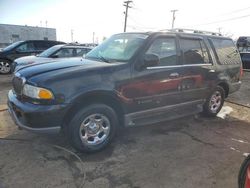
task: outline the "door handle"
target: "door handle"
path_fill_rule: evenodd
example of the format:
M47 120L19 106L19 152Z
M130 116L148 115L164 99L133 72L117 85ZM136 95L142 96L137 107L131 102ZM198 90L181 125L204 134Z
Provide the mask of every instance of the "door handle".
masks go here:
M180 77L179 76L179 74L177 73L171 73L169 76L169 77L174 78Z

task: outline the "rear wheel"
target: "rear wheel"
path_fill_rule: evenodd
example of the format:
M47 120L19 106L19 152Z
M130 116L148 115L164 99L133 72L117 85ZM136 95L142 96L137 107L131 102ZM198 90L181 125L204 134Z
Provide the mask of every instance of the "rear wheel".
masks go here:
M108 145L115 134L118 125L118 121L117 116L113 109L107 105L101 104L94 104L86 107L78 111L73 118L69 125L67 133L70 140L73 146L78 150L82 152L93 152L98 151L102 149Z
M221 109L224 103L225 96L225 92L223 88L219 86L217 86L214 90L206 100L206 101L203 107L203 114L207 116L212 117L216 116Z
M6 60L0 60L0 73L3 74L8 74L12 71L11 70L10 62Z

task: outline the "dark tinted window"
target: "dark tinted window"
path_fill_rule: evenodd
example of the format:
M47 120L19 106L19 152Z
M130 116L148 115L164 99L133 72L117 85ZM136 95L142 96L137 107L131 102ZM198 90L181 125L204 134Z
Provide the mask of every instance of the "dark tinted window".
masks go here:
M218 63L223 64L238 64L241 62L239 54L232 40L228 39L219 39L213 38L209 40L212 46L213 46L213 50L215 54L216 58L218 62Z
M209 58L208 53L203 41L198 39L180 39L180 46L183 52L184 64L205 64L209 63Z
M91 49L85 48L79 48L81 49L76 49L76 56L83 56L83 55L88 53L90 50Z
M152 43L150 47L147 51L146 54L157 54L160 60L160 66L170 66L177 65L177 60L176 47L176 43L174 38L158 38Z
M49 49L49 46L46 41L36 41L35 44L36 50L42 50L42 51L47 49L48 47Z

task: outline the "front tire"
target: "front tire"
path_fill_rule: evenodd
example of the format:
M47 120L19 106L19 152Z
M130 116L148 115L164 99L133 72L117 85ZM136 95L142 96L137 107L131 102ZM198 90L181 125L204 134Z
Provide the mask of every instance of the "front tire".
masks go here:
M6 60L0 60L0 74L9 74L11 71L11 65L10 61Z
M222 107L224 103L225 96L225 92L223 88L219 86L217 86L206 100L205 104L203 106L203 114L206 116L210 117L214 117L218 114Z
M118 119L116 114L114 110L110 107L106 105L102 104L92 104L78 111L72 119L69 125L67 133L71 143L72 143L73 147L79 151L84 152L95 152L100 150L106 147L110 143L116 132L118 125Z

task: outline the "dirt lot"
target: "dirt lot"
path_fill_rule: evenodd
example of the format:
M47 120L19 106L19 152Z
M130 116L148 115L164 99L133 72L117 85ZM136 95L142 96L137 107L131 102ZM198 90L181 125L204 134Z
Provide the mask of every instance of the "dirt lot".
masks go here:
M125 129L118 135L114 141L107 149L95 154L84 154L76 153L69 145L62 135L54 136L37 135L24 131L19 131L14 125L7 112L5 111L0 112L0 187L33 187L87 187L104 188L108 187L129 188L151 188L155 187L178 188L180 187L191 188L197 187L202 188L237 188L237 176L240 165L244 158L243 154L250 152L250 109L226 102L222 110L221 117L210 119L198 116L193 116L184 118L177 121L166 122L150 126ZM248 96L244 93L249 90L250 73L246 73L243 82L243 86L240 92L228 99L235 102L239 101L245 104L250 101ZM3 97L10 86L8 83L10 78L0 76L1 98L0 103L4 105L6 98Z

